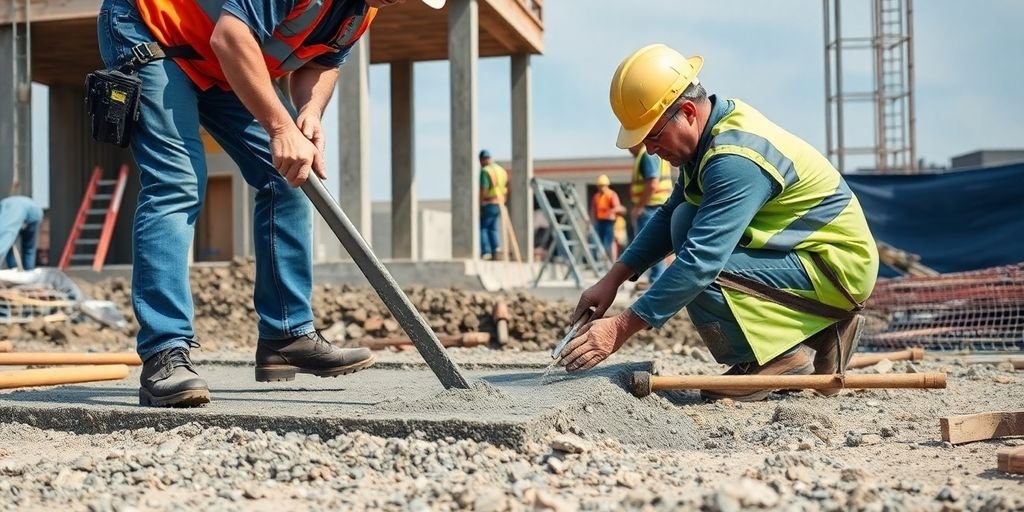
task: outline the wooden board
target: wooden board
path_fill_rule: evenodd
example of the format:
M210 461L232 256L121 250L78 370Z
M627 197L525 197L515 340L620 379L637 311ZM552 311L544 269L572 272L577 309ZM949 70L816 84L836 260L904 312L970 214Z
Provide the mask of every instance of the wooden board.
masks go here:
M1008 436L1019 436L1024 435L1024 411L1018 412L995 412L953 416L940 419L942 439L953 444L959 444Z
M997 469L1003 472L1019 474L1024 474L1024 447L1014 447L999 450L997 453Z

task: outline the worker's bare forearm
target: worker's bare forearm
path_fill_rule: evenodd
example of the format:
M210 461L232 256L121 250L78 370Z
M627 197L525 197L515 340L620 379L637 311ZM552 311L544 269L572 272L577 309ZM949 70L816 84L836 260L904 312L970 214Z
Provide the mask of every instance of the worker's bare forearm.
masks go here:
M611 268L602 279L612 283L617 287L622 285L627 280L636 273L635 271L620 261L617 261Z
M644 189L639 202L639 206L645 207L647 206L656 189L658 185L658 179L653 179L646 180Z
M260 47L247 25L236 17L226 13L221 16L216 24L210 41L212 49L219 61L226 78L235 93L260 124L271 134L280 133L294 126L294 122L279 98L275 87L272 82Z
M321 117L334 91L340 72L339 68L321 66L314 63L309 63L292 73L291 80L291 96L299 113L310 113Z

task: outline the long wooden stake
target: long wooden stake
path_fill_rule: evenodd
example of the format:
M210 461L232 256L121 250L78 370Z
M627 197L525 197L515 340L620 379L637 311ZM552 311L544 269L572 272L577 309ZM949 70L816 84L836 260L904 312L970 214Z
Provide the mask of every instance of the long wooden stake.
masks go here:
M6 389L36 386L44 386L75 383L115 380L125 379L129 372L127 365L100 365L98 366L87 366L7 371L0 371L0 389Z
M117 365L138 366L142 364L140 357L135 352L107 353L70 353L48 352L14 352L10 353L0 353L0 366L23 365Z
M917 361L924 359L925 352L923 348L915 347L901 351L857 354L852 357L847 368L850 369L864 368L876 364L881 361L887 359L891 361L900 361L904 360Z
M633 376L633 392L638 396L645 396L653 391L687 389L738 390L868 388L946 388L946 375L942 373L865 375L846 375L845 379L837 375L775 375L655 376L645 372L635 372Z

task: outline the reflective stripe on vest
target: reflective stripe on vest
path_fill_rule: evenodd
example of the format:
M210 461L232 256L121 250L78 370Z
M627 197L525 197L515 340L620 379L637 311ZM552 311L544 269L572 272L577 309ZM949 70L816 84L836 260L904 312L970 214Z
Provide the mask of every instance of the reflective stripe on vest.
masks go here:
M486 199L500 198L504 199L507 192L507 181L508 177L504 168L494 162L484 167L483 171L488 174L490 186L487 190L486 194Z
M225 90L231 89L210 44L214 26L222 11L224 0L200 0L184 2L169 0L137 0L137 7L142 18L158 42L166 46L190 45L202 59L175 59L178 65L200 89L205 90L216 85ZM272 78L278 78L300 67L318 56L337 51L353 45L371 24L377 12L376 8L366 7L361 13L344 19L329 44L302 45L333 6L345 0L300 0L273 33L257 35L267 68Z
M610 189L605 192L598 191L592 198L595 214L595 218L599 220L615 220L617 216L615 212L615 207L618 202L616 193Z
M777 183L780 191L759 210L744 231L740 243L742 247L796 253L814 289L792 291L832 306L848 310L854 307L815 265L810 254L818 253L834 272L842 286L861 303L869 296L877 277L878 253L859 202L841 176L826 158L810 145L771 122L756 110L741 101L718 98L719 102L730 101L732 108L711 128L711 139L700 158L696 171L685 169L683 173L684 196L686 201L699 206L703 200L702 187L703 174L709 161L718 155L737 155L753 161ZM833 320L791 310L727 288L724 294L759 362L763 364L831 324Z
M660 164L660 178L656 188L645 206L659 206L667 202L671 194L673 186L673 182L671 174L671 166L669 162L658 157L654 157ZM633 177L630 192L631 201L635 205L641 201L646 187L646 180L643 176L640 170L642 159L647 156L646 148L642 147L641 148L634 160L633 171Z

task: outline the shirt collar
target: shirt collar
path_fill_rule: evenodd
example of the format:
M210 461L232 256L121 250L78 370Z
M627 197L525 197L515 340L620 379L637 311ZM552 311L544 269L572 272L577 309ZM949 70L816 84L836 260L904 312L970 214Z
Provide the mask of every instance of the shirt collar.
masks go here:
M692 159L683 165L687 169L695 169L698 163L702 160L703 156L710 146L712 139L712 131L715 125L733 109L733 102L727 99L719 100L716 95L710 95L708 98L712 105L708 120L702 132L698 145L697 150Z

